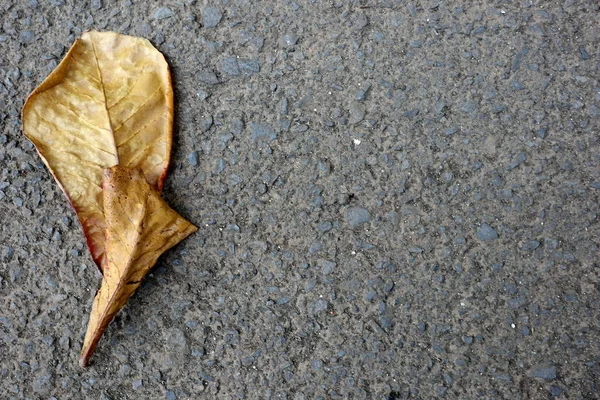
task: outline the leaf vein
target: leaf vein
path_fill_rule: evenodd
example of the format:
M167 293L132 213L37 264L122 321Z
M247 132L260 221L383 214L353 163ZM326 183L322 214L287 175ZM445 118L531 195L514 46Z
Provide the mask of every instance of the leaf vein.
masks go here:
M153 123L160 118L161 118L165 115L166 111L167 110L165 110L146 124L141 128L136 131L124 141L118 144L118 147L122 146L131 140L145 128Z
M76 92L76 93L88 98L99 104L102 104L102 102L90 95L82 92L74 85L67 83L67 81L64 81L63 84L68 87L72 90Z
M54 96L52 96L55 100L57 105L61 106L72 114L79 119L84 122L91 127L98 131L107 131L107 129L99 127L86 119L77 113L71 108L64 104L59 102ZM112 131L111 134L112 136Z
M110 115L106 106L107 106L106 99L107 99L102 74L100 67L100 63L97 54L94 42L91 39L91 43L98 73L100 81L100 85L102 92L104 100L104 106L106 114L106 118L107 118L112 129L112 122L110 118ZM116 147L116 143L114 143L114 135L111 131L111 136L113 140L114 152L116 158L118 163L118 153Z
M83 143L86 147L103 152L104 153L109 154L114 157L115 154L106 150L101 147L93 146L90 145L89 141L77 135L75 132L62 130L53 122L47 119L40 115L40 119L48 124L48 125L53 126L56 132L63 132L76 139ZM56 151L58 151L57 147L47 147L45 148L50 148ZM84 158L77 157L81 160ZM63 142L58 145L63 145ZM102 168L106 168L103 165Z
M159 85L157 89L141 104L133 111L133 113L124 120L122 122L116 129L114 129L115 132L121 129L126 122L128 121L138 113L149 101L154 95L162 89L162 85Z
M145 74L139 74L134 82L125 94L115 102L107 108L109 111L124 99L132 92L134 88L138 83L144 75Z
M95 182L88 178L82 175L72 172L68 170L62 170L61 173L67 174L76 177L78 177L92 184L101 188L102 188L102 185L96 182Z
M69 154L75 157L82 162L89 164L94 165L102 169L104 169L108 167L105 165L100 164L93 161L81 158L80 156L75 153L69 152L71 151L56 149L58 148L56 148L51 149L55 152L60 153L64 153Z
M135 157L129 159L127 166L131 166L133 162L150 150L152 146L164 138L160 135L159 137L153 140L144 148L135 155Z

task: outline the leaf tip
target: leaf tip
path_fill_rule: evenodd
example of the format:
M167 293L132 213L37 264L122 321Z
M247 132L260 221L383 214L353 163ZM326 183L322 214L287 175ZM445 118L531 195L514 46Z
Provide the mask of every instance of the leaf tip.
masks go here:
M93 336L93 334L96 332L90 331L90 327L88 324L88 330L85 337L79 359L79 366L82 368L87 368L90 364L90 359L95 351L96 347L101 335L102 334Z
M82 368L87 368L89 365L89 355L87 354L81 354L79 358L79 366Z

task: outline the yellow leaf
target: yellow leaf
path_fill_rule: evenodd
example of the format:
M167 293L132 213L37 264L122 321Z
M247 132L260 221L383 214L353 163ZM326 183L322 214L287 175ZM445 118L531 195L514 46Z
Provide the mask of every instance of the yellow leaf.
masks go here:
M88 32L76 41L60 64L28 98L23 109L23 129L74 208L82 225L92 257L103 273L102 284L94 300L79 364L86 365L106 327L136 289L161 254L198 229L180 216L161 199L160 194L167 171L172 141L173 95L169 70L165 59L147 40L108 32Z
M23 129L26 136L30 139L76 211L84 231L94 261L101 268L104 255L104 221L101 182L104 169L118 164L132 168L140 168L149 183L157 190L161 191L168 166L172 141L173 95L169 70L164 57L147 40L110 32L86 32L75 42L63 60L41 85L32 92L23 108Z
M101 288L95 297L80 359L80 365L85 366L109 323L141 283L141 281L162 253L178 243L197 229L168 206L148 183L139 170L116 166L105 171L103 185L104 214L106 223L106 260Z

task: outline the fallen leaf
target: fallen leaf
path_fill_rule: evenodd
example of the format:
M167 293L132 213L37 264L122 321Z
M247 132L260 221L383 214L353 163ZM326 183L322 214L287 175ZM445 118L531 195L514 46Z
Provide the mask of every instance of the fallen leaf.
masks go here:
M76 211L84 231L91 254L98 267L102 268L105 247L101 181L104 169L118 164L132 168L140 168L151 185L161 191L168 166L172 141L173 97L169 68L162 54L145 39L108 32L86 32L75 42L59 65L30 95L23 108L23 129L26 137L30 139Z
M160 196L169 161L172 140L173 94L168 66L163 56L147 40L110 32L88 32L76 41L60 64L29 97L24 105L22 118L24 134L33 142L39 154L75 210L83 228L93 259L103 273L102 284L95 297L80 358L80 365L86 366L106 327L136 289L161 254L198 229L168 206Z
M93 352L99 339L111 320L135 291L144 277L162 253L178 243L197 229L168 206L148 183L140 171L116 166L105 171L103 184L104 210L106 225L106 263L101 287L95 297L80 360L82 366L87 365L90 356Z

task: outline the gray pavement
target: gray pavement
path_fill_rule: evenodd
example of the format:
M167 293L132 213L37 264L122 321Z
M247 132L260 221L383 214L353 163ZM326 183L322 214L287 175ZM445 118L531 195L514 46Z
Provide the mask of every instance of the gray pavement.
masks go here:
M600 382L600 166L599 2L593 1L287 1L142 1L2 0L0 10L0 399L29 399L499 399L598 398ZM176 99L175 141L164 196L171 206L201 229L162 257L152 273L107 330L88 369L80 369L77 362L92 300L100 281L73 211L21 131L20 110L27 95L47 76L83 30L111 30L147 38L165 54L172 68Z

